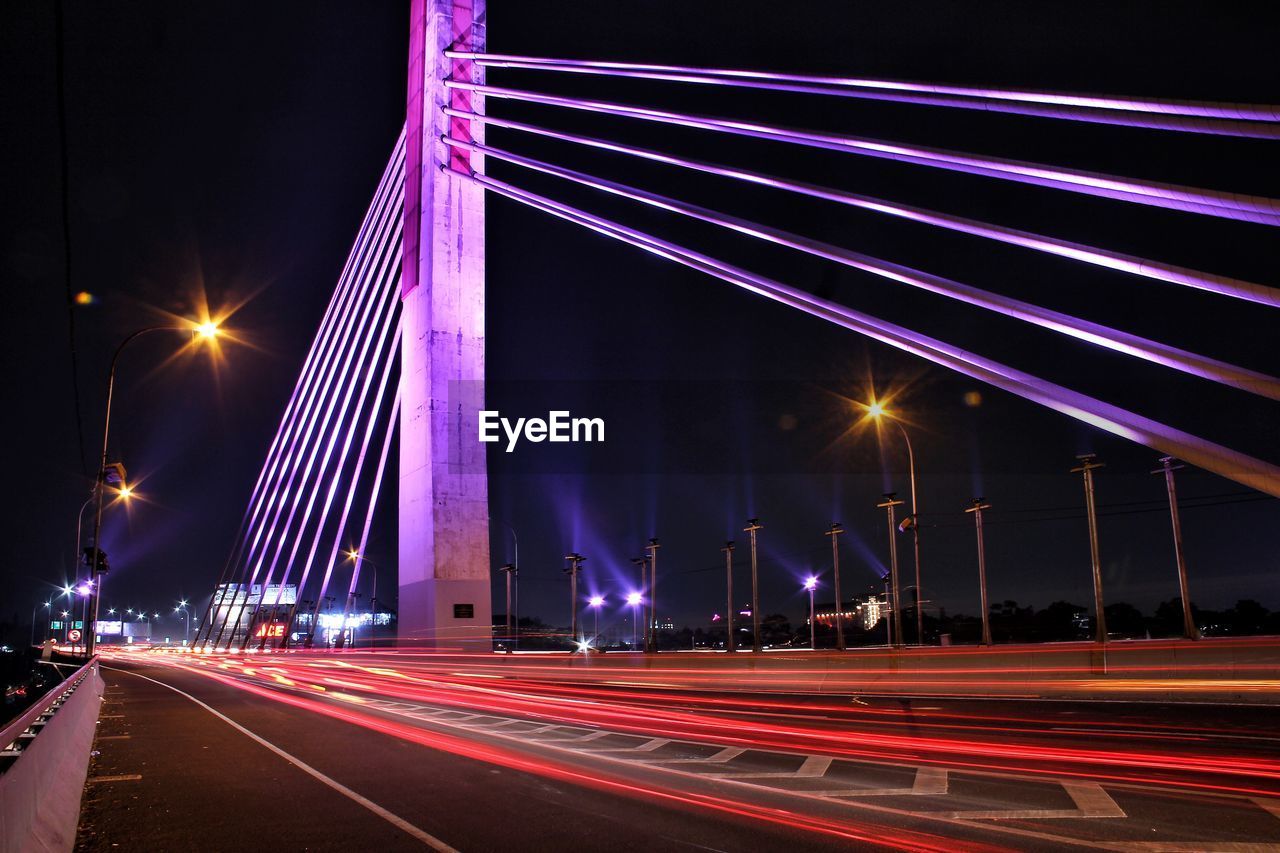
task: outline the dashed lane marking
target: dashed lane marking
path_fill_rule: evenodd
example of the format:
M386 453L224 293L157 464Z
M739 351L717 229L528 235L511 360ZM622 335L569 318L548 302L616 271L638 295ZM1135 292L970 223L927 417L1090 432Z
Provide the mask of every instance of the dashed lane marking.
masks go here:
M111 775L90 777L85 780L89 784L131 781L137 781L143 778L141 774L120 774L118 775Z

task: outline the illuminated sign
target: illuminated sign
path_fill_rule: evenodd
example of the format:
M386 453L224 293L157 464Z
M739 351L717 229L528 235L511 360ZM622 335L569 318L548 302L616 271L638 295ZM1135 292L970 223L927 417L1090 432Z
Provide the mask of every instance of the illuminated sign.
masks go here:
M255 637L260 638L280 638L284 636L285 628L285 623L267 623L260 626L255 632Z

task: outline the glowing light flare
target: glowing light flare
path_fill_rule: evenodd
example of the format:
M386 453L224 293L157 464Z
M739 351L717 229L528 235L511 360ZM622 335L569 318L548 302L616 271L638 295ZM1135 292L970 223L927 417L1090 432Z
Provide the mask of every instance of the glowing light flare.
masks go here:
M632 592L627 595L626 602L633 607L639 605L642 601L642 595L638 592Z
M588 605L594 608L597 608L603 605L605 601L605 597L598 595L593 595L588 600Z

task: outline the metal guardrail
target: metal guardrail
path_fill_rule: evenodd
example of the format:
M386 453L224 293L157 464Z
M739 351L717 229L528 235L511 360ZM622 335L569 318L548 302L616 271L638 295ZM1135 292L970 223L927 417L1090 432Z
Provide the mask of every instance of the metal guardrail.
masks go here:
M91 674L97 665L96 657L78 669L66 679L51 689L35 704L0 730L0 774L6 772L17 760L39 733Z

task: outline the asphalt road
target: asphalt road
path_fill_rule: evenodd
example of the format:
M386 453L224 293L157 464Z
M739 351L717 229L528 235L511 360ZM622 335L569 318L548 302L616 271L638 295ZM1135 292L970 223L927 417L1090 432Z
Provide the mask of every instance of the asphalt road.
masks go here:
M1266 708L984 701L948 698L763 696L501 679L392 656L354 655L337 658L124 657L106 661L107 693L85 799L78 849L323 850L369 845L379 849L537 850L1079 849L1226 851L1280 850L1280 744L1275 711Z

